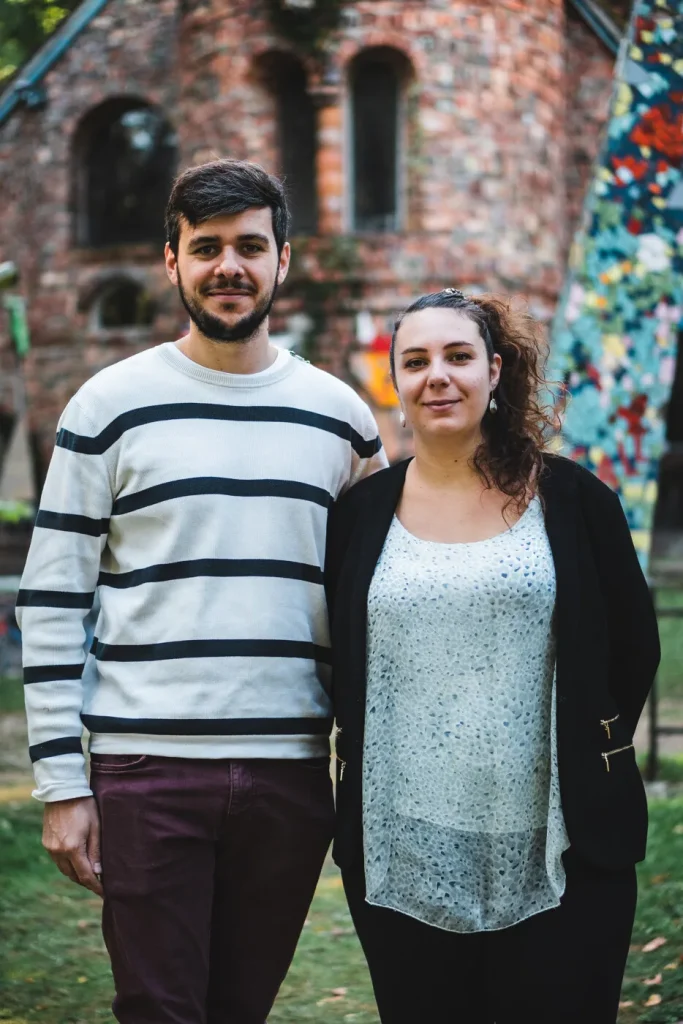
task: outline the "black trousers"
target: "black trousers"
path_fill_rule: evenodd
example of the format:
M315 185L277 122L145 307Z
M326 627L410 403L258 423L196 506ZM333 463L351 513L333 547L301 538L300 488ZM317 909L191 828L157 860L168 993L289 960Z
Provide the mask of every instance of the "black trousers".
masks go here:
M341 872L354 924L367 959L382 1024L615 1024L622 981L634 918L637 893L635 867L612 871L589 865L568 851L564 857L568 883L560 907L538 914L510 928L495 932L459 934L437 929L395 911L371 906L366 901L363 867Z

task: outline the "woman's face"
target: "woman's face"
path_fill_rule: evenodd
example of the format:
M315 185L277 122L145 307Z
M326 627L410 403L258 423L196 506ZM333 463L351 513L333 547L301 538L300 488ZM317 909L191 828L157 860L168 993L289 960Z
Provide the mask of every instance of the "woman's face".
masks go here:
M477 436L490 400L490 393L496 386L500 377L501 358L497 353L489 364L485 343L475 322L456 310L445 308L429 308L406 315L399 329L394 352L397 391L407 420L417 435L427 438L448 435Z

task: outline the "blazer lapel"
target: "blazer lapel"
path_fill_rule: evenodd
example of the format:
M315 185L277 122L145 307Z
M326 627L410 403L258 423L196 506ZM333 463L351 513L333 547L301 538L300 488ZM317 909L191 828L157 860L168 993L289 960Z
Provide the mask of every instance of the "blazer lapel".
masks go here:
M349 554L356 566L351 593L352 635L360 639L357 649L353 652L357 678L365 680L367 640L367 598L372 578L403 488L409 460L395 465L388 471L386 485L374 498L372 505L368 504L363 522L358 523L356 529L358 543L350 545ZM361 699L365 700L365 685Z

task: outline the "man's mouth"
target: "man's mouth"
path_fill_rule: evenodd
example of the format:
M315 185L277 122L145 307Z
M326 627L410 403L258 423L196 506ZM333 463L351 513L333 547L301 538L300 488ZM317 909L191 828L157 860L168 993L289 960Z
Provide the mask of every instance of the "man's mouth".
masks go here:
M243 296L247 296L251 294L250 290L242 289L222 289L218 290L212 290L206 293L209 296L230 297Z

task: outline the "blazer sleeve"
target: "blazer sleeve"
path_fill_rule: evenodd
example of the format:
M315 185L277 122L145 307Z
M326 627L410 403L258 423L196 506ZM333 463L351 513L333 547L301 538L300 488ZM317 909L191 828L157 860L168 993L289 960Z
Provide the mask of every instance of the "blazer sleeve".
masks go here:
M660 659L660 646L657 619L651 594L636 553L627 521L618 496L594 477L590 487L590 500L584 503L585 518L606 607L610 649L609 688L625 724L632 736L654 680Z
M355 517L353 513L355 495L351 492L347 492L331 506L328 518L324 574L324 582L329 618L331 623L334 613L334 608L339 576L353 528Z

